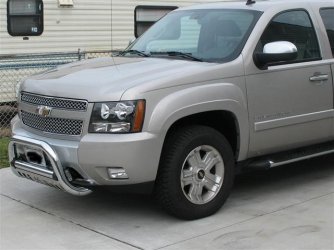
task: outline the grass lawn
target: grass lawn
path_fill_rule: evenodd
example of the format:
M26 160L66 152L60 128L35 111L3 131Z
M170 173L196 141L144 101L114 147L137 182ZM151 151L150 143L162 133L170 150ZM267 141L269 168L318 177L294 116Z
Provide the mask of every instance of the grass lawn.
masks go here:
M9 167L8 158L8 152L7 147L8 149L9 138L7 137L0 137L0 168Z

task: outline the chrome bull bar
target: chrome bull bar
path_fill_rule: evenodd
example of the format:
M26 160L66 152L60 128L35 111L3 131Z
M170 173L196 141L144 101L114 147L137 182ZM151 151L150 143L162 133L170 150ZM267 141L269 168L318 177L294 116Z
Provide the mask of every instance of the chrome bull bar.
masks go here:
M84 187L73 186L66 177L64 170L57 154L46 142L41 141L30 138L14 135L9 144L8 148L10 164L12 170L17 176L29 179L33 181L57 188L77 196L89 195L92 191ZM27 159L19 155L18 148L28 149L30 150L22 150L30 152L36 151L37 161Z

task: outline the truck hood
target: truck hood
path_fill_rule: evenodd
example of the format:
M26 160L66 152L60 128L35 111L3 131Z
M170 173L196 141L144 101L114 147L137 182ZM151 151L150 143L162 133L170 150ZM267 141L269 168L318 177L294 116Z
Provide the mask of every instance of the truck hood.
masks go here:
M23 82L21 86L21 91L29 92L44 95L65 97L79 99L84 99L90 102L109 101L115 101L120 100L124 92L129 89L147 84L151 89L146 88L144 92L153 90L156 88L162 88L161 84L166 85L162 87L174 86L178 84L177 78L188 75L200 72L204 68L215 64L180 60L153 58L123 57L115 57L113 58L102 58L92 59L60 66L56 68L30 77Z

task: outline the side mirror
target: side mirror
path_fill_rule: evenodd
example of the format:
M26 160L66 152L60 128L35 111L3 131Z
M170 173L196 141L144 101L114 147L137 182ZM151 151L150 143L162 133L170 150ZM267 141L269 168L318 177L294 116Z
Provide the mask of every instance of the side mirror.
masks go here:
M282 62L286 62L294 60L297 58L298 52L296 47L293 43L285 41L278 41L276 42L272 42L265 45L262 53L255 53L254 56L254 60L257 66L261 68L266 68L269 64Z

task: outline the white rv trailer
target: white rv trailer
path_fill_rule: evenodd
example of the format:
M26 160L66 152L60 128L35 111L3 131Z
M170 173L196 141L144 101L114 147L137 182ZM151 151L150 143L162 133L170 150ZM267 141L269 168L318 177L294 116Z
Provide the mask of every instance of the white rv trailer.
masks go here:
M135 20L144 24L156 20L173 8L185 6L193 4L214 1L204 0L166 0L162 1L154 0L54 0L43 0L43 15L44 23L43 32L38 36L11 36L8 31L7 22L7 5L8 1L2 0L0 4L0 55L31 53L72 52L80 49L81 51L102 50L120 50L125 48L128 44L130 39L134 37L135 29ZM26 1L35 2L35 0L8 0L15 2ZM135 10L137 6L143 7L138 9L138 12L135 18Z
M21 78L40 71L51 66L44 67L43 63L47 61L52 63L55 53L85 52L92 51L98 52L105 51L116 51L125 49L131 39L135 38L135 33L140 33L164 15L175 8L189 5L215 1L212 0L107 0L0 0L0 104L15 101L15 90ZM37 34L23 35L12 30L13 24L20 32L29 21L21 15L29 14L29 10L33 12L40 11L41 27L28 27ZM30 56L21 58L23 54L43 54L43 57ZM72 54L72 60L77 60L76 56ZM100 55L108 55L101 52ZM34 66L30 62L35 62Z

